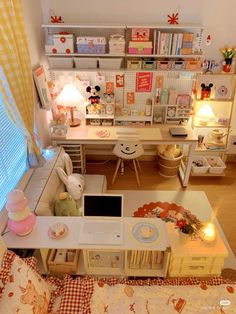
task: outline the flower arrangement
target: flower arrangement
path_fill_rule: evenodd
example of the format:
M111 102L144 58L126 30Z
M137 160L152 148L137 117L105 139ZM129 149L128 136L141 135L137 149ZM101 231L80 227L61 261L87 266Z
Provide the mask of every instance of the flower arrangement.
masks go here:
M187 234L192 236L193 235L195 236L199 234L200 231L202 226L201 222L195 219L192 219L191 215L189 215L186 213L185 212L185 217L176 221L176 228L178 228L182 233Z
M228 46L225 47L220 49L221 53L222 53L224 58L227 59L232 59L236 54L236 47L226 47Z

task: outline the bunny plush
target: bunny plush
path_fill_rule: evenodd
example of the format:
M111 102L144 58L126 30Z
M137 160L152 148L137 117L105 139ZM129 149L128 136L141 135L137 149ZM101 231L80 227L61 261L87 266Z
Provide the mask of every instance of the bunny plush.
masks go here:
M66 172L60 167L56 167L57 173L64 184L65 184L67 192L69 193L76 202L81 198L84 188L85 184L85 180L83 175L77 173L73 173L73 167L72 162L70 156L66 153L65 152L64 160Z

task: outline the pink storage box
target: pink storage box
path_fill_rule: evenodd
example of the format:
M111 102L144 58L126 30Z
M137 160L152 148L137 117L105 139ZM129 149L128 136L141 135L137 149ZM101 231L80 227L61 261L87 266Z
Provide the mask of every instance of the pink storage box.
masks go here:
M141 41L143 42L130 41L129 43L129 47L128 49L130 54L152 54L152 42L150 41Z

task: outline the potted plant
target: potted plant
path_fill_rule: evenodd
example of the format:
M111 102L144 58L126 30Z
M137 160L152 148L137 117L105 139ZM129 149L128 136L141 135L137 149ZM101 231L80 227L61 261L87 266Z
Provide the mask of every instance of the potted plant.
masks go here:
M226 72L230 72L232 63L232 61L236 53L236 48L234 47L230 48L232 47L223 47L225 48L221 48L220 50L223 55L224 59L223 66L223 71Z

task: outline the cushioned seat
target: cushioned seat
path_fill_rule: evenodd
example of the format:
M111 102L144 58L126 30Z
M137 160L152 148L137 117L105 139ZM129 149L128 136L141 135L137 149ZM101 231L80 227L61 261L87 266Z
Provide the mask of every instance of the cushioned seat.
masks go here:
M28 199L30 208L35 211L36 214L42 216L50 216L54 215L53 206L54 201L56 196L61 192L65 192L65 187L63 183L60 179L57 173L56 168L61 166L64 170L64 156L65 152L63 148L57 148L55 156L44 165L43 167L35 169L34 174L33 174L25 191L25 195ZM107 183L105 175L90 174L84 175L85 179L85 186L84 193L93 193L97 194L106 192Z

